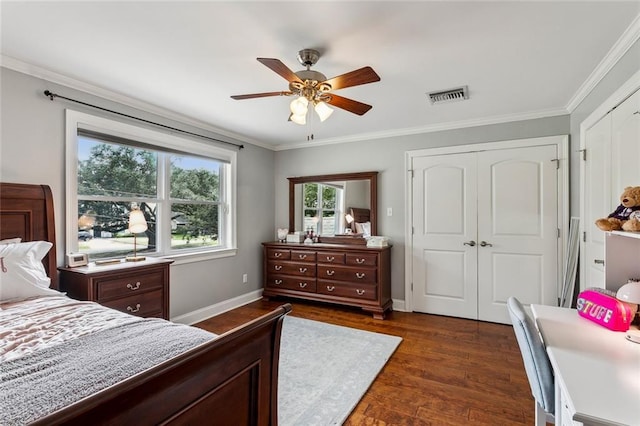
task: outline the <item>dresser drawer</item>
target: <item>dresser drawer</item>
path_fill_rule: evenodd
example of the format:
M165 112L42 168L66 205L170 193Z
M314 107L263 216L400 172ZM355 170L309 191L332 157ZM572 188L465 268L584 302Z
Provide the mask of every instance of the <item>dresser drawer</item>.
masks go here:
M291 250L291 260L293 261L310 262L316 262L316 252L312 251L299 251Z
M291 277L275 275L269 275L266 282L267 287L270 288L284 289L315 293L316 291L316 282L315 278L299 277Z
M342 281L347 281L355 283L368 283L373 284L377 283L377 270L374 268L354 267L327 265L317 265L317 275L318 279Z
M360 285L350 285L323 280L319 280L317 286L317 293L343 297L347 297L356 299L375 300L377 299L377 286L368 284Z
M377 266L377 254L365 253L358 253L354 254L348 253L346 255L346 265L365 266Z
M279 274L301 276L312 277L316 277L316 265L312 263L299 263L288 261L268 261L267 272L271 274Z
M116 299L102 303L105 306L127 313L143 317L150 316L158 316L156 314L163 311L163 294L162 290L156 290L118 299Z
M267 258L269 259L288 260L291 258L291 254L290 250L286 249L267 249L266 254L267 252Z
M152 271L147 273L133 273L129 276L125 276L111 279L110 278L100 279L96 281L97 289L97 298L99 302L118 297L126 297L149 290L158 289L162 289L163 285L163 271Z
M317 262L325 264L336 264L341 265L345 264L345 253L327 252L317 252Z

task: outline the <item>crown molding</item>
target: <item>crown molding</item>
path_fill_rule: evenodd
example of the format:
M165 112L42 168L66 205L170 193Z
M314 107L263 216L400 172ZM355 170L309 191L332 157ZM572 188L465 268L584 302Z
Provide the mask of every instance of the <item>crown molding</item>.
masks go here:
M0 54L0 67L2 67L38 78L92 95L165 118L198 128L216 135L233 139L238 142L247 143L267 149L273 149L273 147L245 136L216 127L196 119L156 105L83 81L57 73L51 70L21 61L12 57Z
M441 123L418 127L360 134L351 136L316 140L302 144L287 144L279 145L273 148L276 151L314 147L370 140L429 133L466 128L520 121L545 118L570 114L565 108L559 109L551 109L534 112L512 114L451 122Z
M571 114L587 96L607 74L640 37L640 16L639 14L601 61L569 101L565 108Z

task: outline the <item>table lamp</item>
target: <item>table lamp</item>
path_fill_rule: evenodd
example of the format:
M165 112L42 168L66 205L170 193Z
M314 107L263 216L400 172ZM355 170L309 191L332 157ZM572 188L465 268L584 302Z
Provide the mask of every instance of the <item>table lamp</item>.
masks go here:
M640 281L630 281L618 289L616 296L616 298L627 303L639 305L640 303ZM640 330L634 329L630 329L627 333L626 337L629 341L640 344Z
M132 262L145 260L145 256L137 256L137 241L136 237L138 233L145 232L148 228L146 220L142 211L138 209L135 209L130 211L129 218L129 225L128 229L134 236L134 256L130 256L126 257L126 261Z

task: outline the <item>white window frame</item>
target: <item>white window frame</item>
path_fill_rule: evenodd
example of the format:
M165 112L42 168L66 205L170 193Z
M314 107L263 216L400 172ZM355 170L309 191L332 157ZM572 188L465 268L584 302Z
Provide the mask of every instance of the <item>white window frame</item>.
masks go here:
M77 226L78 211L77 184L78 160L78 128L99 132L144 143L163 151L169 150L211 158L227 162L229 169L228 177L220 175L221 199L226 202L221 206L219 220L219 246L196 251L184 252L171 250L170 245L166 240L171 231L170 220L161 221L158 228L158 252L145 255L175 259L177 264L233 256L237 253L237 212L236 208L237 190L237 152L192 139L187 139L171 134L132 125L72 110L66 108L66 249L69 254L78 251ZM162 204L161 217L170 217L170 198L168 197ZM161 173L159 180L160 192L165 192L169 177Z

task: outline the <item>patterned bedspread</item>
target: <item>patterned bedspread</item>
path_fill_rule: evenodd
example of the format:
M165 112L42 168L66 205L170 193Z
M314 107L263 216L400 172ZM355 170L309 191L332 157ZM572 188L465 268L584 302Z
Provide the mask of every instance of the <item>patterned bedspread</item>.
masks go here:
M157 319L143 319L109 309L91 302L80 302L64 297L53 296L27 300L17 303L2 303L0 313L0 416L2 425L25 424L81 399L212 339L215 335L200 329Z

